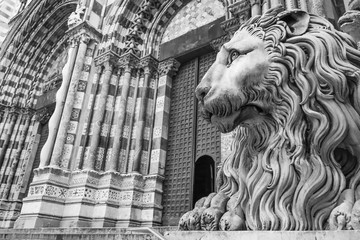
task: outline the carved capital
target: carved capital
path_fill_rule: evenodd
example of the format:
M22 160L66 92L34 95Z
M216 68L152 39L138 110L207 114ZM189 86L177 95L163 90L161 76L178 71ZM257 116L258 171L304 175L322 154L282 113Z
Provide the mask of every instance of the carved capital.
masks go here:
M118 59L119 61L120 56L114 52L110 50L107 50L107 51L101 54L95 58L95 65L98 66L104 65L104 67L106 63L107 64L114 66L117 65Z
M140 60L139 67L144 69L145 73L148 72L150 73L157 70L158 68L159 63L157 59L156 59L150 55L149 55L147 56L146 56L141 59Z
M102 34L96 29L90 25L87 21L84 21L67 31L67 34L72 38L78 42L75 43L79 43L80 41L86 44L88 44L90 40L94 40L94 41L98 42L101 40L102 36Z
M16 121L19 114L19 113L14 110L15 109L10 109L9 113L10 115L11 121Z
M107 62L106 62L102 65L104 65L104 70L108 72L112 72L114 68L114 64L115 65L113 62L109 61Z
M46 124L49 120L52 114L54 109L46 108L41 109L40 111L36 112L35 116L35 120L38 121L42 124Z
M176 59L171 58L169 59L159 63L158 71L160 76L169 75L167 76L173 77L177 72L179 70L180 64Z
M0 119L2 115L6 113L7 114L8 114L16 119L18 115L29 116L31 116L35 114L35 110L31 108L27 107L25 108L16 106L12 106L0 105Z
M130 69L137 68L139 65L139 58L135 55L133 53L129 52L130 53L126 53L121 56L118 61L118 66L125 69Z
M78 46L80 38L79 40L79 36L70 36L68 40L69 46L73 48L77 46Z
M81 42L86 43L84 44L88 44L89 43L91 39L90 35L86 33L82 33L80 37Z
M249 0L251 6L253 6L259 4L260 4L260 0Z

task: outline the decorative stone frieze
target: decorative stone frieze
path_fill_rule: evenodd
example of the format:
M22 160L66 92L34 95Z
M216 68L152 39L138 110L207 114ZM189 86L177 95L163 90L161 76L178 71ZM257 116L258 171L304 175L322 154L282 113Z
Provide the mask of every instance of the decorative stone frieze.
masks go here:
M138 213L131 214L130 218L123 218L125 211L131 211L131 207L143 208L145 212L148 208L161 210L161 184L164 177L154 176L143 176L139 174L100 173L93 171L79 171L71 173L60 169L44 168L35 171L35 181L30 187L29 194L25 201L26 206L23 209L23 214L17 222L16 227L30 228L43 225L46 220L46 208L40 215L40 217L31 216L31 205L36 206L38 199L43 199L59 205L57 206L63 210L53 212L51 224L64 227L74 226L74 219L92 218L101 214L103 219L108 219L102 224L111 224L121 226L131 226L135 222L142 222L143 215ZM86 220L78 220L76 224L80 224L91 227L100 224L99 219L92 221ZM97 205L102 205L102 212L96 213ZM86 212L79 213L76 209L86 209ZM153 220L149 219L150 225ZM72 203L69 205L63 204L65 203ZM85 202L87 206L83 205Z
M249 19L251 15L250 11L250 7L247 0L243 0L235 3L229 6L229 12L231 12L233 17L229 19L228 19L221 23L221 26L223 30L232 36L233 34L240 26L242 24L247 20Z
M216 51L219 51L223 44L227 42L231 39L230 35L226 34L228 35L225 35L219 38L215 39L210 42L210 46Z
M249 2L248 0L240 0L228 6L228 9L231 13L234 18L240 18L244 11L249 12L250 9Z

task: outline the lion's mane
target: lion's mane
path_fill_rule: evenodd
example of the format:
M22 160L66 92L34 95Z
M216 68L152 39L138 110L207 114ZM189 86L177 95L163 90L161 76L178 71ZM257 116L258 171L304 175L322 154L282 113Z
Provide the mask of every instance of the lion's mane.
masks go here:
M309 26L305 34L298 36L288 36L289 26L277 17L278 12L274 11L250 19L239 30L245 29L251 34L258 37L264 41L271 61L270 70L263 82L243 90L247 101L269 101L275 108L266 121L250 127L238 127L235 131L235 138L232 148L232 152L223 164L219 176L220 185L218 191L223 192L229 196L238 197L238 201L245 214L248 228L255 230L310 230L325 229L327 220L331 211L336 205L342 191L347 188L355 189L359 185L360 177L359 170L360 144L360 96L359 92L360 76L360 52L356 50L356 45L348 35L338 31L325 19L311 15Z

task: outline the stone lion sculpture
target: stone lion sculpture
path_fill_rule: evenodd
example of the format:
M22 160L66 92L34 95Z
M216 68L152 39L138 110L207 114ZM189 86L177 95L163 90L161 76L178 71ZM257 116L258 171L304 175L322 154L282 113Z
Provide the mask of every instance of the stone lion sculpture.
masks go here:
M351 37L337 30L325 19L299 10L284 11L280 8L273 8L263 15L253 17L243 24L230 41L223 45L218 54L215 62L208 71L197 88L196 93L204 118L213 124L222 132L235 131L235 140L232 146L232 154L223 162L218 178L219 182L218 192L196 202L195 209L187 213L181 219L178 227L182 230L292 230L349 229L360 229L360 61L360 53Z

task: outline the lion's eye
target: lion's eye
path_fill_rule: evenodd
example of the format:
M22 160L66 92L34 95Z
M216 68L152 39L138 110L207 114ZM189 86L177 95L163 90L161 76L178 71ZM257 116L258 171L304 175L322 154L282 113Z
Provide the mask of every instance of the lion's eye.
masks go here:
M230 66L232 62L238 58L241 54L237 51L236 50L232 50L229 55L228 60L228 64L227 62L228 67Z

